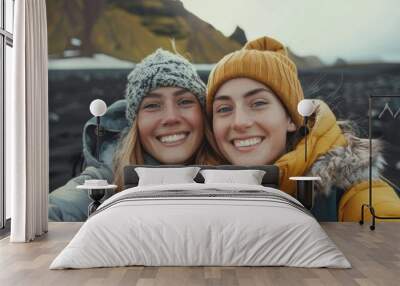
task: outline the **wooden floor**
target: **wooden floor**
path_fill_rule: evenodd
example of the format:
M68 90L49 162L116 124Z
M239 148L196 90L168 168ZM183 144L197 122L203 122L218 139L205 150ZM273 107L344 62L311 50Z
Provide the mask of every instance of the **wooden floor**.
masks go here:
M279 267L130 267L77 270L48 270L49 265L55 257L66 245L80 227L81 223L50 223L48 234L39 239L27 244L10 244L8 237L0 241L0 286L35 285L66 285L70 286L81 285L165 285L169 286L188 285L253 285L257 286L266 285L324 285L400 285L400 223L378 223L376 231L370 231L367 225L361 226L355 223L322 223L323 227L331 238L343 252L354 268L348 270L336 269L314 269Z

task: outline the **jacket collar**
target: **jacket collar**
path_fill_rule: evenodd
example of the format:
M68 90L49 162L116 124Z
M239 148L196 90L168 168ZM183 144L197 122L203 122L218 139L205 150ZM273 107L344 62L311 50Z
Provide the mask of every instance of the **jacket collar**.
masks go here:
M288 179L292 176L300 176L307 174L319 157L327 153L331 150L338 147L346 146L347 141L343 133L336 120L335 116L326 103L320 100L317 100L317 108L314 116L310 118L310 131L307 137L307 162L304 157L305 149L305 138L302 138L293 150L285 154L274 163L280 168L280 183L281 189L288 193L293 195L296 190L295 182Z

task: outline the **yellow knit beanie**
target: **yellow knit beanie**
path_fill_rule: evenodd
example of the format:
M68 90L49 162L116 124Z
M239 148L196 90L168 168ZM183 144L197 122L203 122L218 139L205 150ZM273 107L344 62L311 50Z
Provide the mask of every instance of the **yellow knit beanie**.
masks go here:
M263 37L249 42L241 49L227 55L218 62L211 72L208 81L207 89L206 109L209 116L212 117L212 106L214 97L219 88L227 81L234 78L244 77L253 79L266 85L274 91L286 108L294 123L299 127L302 123L302 117L298 114L297 105L304 97L301 85L298 78L296 66L289 58L285 47L278 41L268 37Z

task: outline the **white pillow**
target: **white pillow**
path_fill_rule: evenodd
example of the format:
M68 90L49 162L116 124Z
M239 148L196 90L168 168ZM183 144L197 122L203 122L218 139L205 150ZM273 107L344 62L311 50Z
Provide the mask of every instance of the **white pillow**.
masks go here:
M257 185L261 185L264 176L266 172L262 170L254 170L250 169L246 170L230 170L210 169L207 169L200 171L205 180L205 183L229 183L242 184Z
M199 167L180 167L158 168L154 168L138 167L134 169L137 173L139 178L138 186L154 185L173 184L195 183L193 179L195 178L200 169Z

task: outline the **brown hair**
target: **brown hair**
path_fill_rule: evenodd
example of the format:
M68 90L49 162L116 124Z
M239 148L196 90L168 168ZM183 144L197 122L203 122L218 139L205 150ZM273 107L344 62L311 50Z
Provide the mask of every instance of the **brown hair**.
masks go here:
M303 125L299 127L297 127L296 131L287 133L286 148L286 152L289 152L294 150L297 145L305 136L304 131L305 133L305 128ZM316 119L316 114L318 113L319 107L320 106L317 106L314 112L309 118L309 123L306 131L308 135L311 129L312 129ZM287 114L290 116L288 113Z
M286 148L286 153L294 150L296 146L304 136L304 134L301 134L301 129L297 127L296 131L287 133Z
M218 148L208 120L205 114L203 112L204 130L204 139L197 153L194 164L207 165L217 165L228 162L224 158L220 152Z
M121 137L116 151L114 155L113 162L114 183L117 187L116 191L118 192L122 190L123 182L123 170L126 165L135 164L143 164L144 162L141 143L138 137L138 127L137 118L135 118L132 123L132 125L127 134Z

